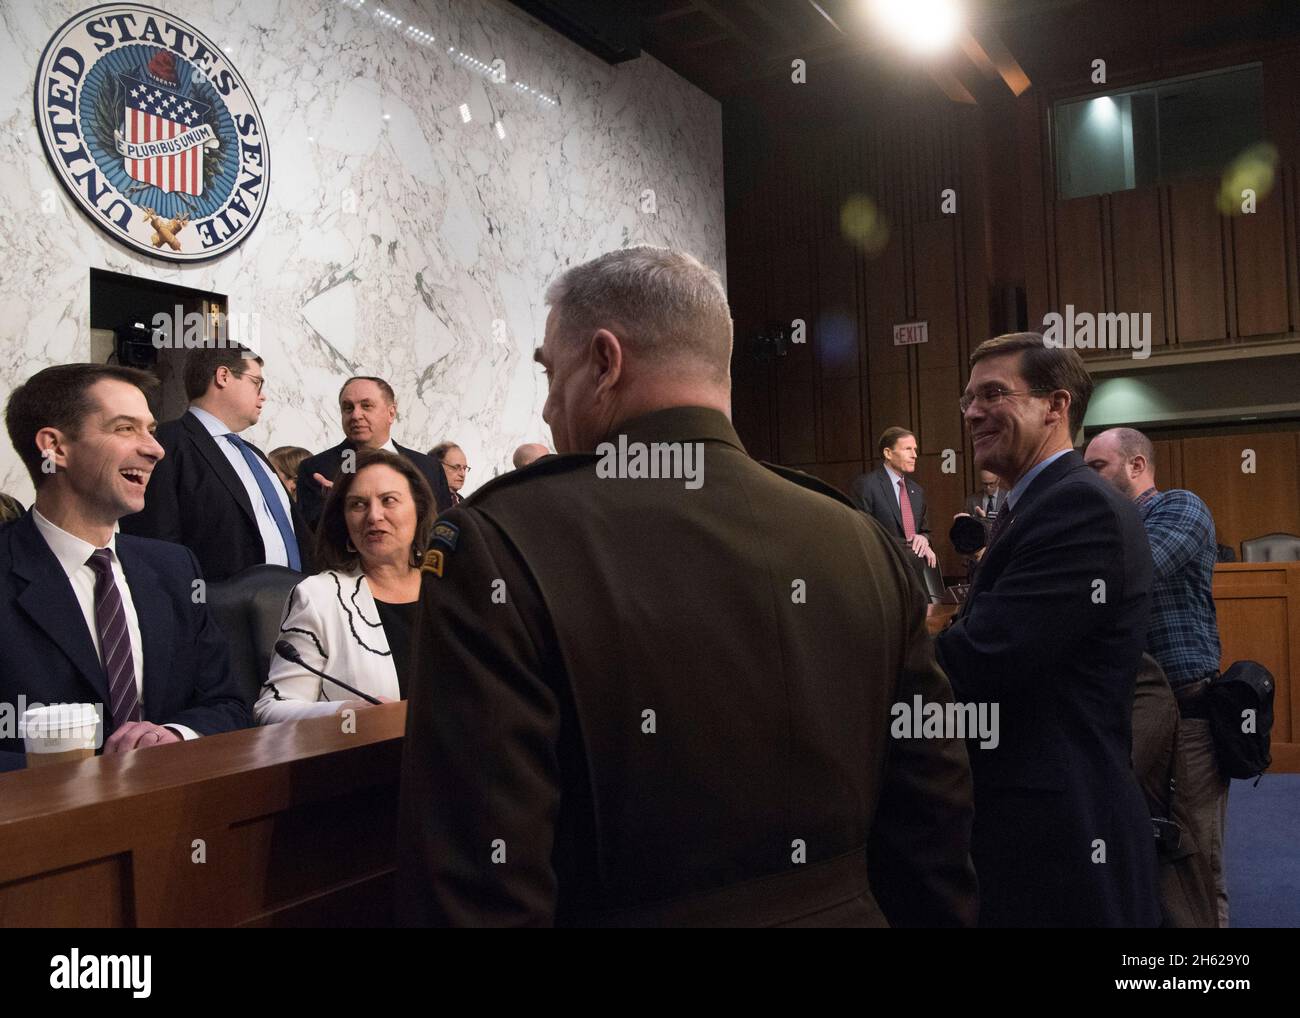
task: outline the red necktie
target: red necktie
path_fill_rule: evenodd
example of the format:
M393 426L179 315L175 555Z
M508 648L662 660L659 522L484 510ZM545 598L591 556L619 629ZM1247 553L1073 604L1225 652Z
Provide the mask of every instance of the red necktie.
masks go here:
M904 479L899 479L898 484L900 496L899 501L905 539L909 541L916 535L915 521L912 507L906 489Z

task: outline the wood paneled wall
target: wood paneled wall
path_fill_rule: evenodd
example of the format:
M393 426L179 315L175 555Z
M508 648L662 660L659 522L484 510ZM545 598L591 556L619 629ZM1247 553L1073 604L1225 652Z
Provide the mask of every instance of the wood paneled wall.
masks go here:
M1293 46L1189 54L1159 62L1155 53L1112 66L1105 86L1081 80L1040 80L1020 98L1017 114L1021 175L1028 317L1031 328L1040 328L1045 314L1074 304L1076 311L1152 314L1153 348L1233 344L1300 331L1299 217L1300 115L1294 97L1300 93L1300 51ZM1216 206L1219 179L1187 179L1120 192L1062 200L1057 195L1050 140L1052 107L1057 101L1257 61L1263 68L1262 104L1266 136L1278 149L1280 162L1271 192L1260 196L1254 213L1223 216Z
M1055 99L1097 90L1086 82L1042 78L1020 99L983 97L975 108L948 103L926 80L867 81L843 71L839 78L767 85L723 104L729 293L736 321L733 415L751 454L807 470L846 492L855 476L878 465L876 438L887 426L902 425L917 433L921 454L916 480L927 489L936 544L946 573L960 573L960 560L946 540L949 522L976 481L956 401L965 383L969 350L990 335L1020 326L1003 295L1009 287L1023 289L1029 328L1052 309L1151 313L1155 351L1259 340L1300 330L1300 57L1295 49L1156 59L1137 46L1112 61L1112 88L1259 59L1264 65L1266 126L1281 154L1277 185L1252 215L1223 217L1214 206L1214 181L1192 180L1067 201L1056 200L1047 115ZM1300 531L1282 506L1297 506L1294 477L1222 473L1199 439L1176 439L1165 462L1193 463L1190 483L1212 506L1225 544L1273 530ZM843 238L839 214L856 194L874 199L888 223L888 243L871 253ZM777 357L759 357L752 341L760 328L805 321L808 339ZM921 318L929 322L929 344L895 348L892 326ZM956 212L943 214L941 192L956 191ZM1293 448L1294 436L1275 439L1280 448ZM946 449L954 471L944 472Z
M947 572L958 573L961 564L945 538L951 517L973 485L966 442L956 402L965 383L967 351L989 334L988 237L983 113L918 93L907 93L859 114L825 122L816 93L795 88L724 108L729 291L736 322L733 416L750 453L808 471L846 492L855 477L878 464L877 439L888 426L901 425L916 433L921 452L917 480L927 491L932 529ZM840 223L845 203L861 195L874 200L888 228L888 241L876 252L845 239ZM752 340L760 328L805 321L808 339L769 359L757 357ZM929 322L929 343L910 348L893 345L893 325L916 320ZM944 213L941 195L950 187L956 194L956 213Z

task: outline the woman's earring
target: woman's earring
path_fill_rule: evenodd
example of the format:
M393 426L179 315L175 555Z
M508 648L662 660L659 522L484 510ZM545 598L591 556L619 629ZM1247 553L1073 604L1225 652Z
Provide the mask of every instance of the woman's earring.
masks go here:
M411 565L414 567L420 567L423 563L423 553L417 546L413 544L412 549Z
M350 537L346 541L345 547L348 553L353 554L357 554L357 549L353 546Z

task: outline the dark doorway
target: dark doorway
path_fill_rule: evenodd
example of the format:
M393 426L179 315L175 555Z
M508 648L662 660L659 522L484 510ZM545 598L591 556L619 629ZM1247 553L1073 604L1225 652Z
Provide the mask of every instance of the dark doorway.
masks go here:
M228 312L227 296L96 269L90 269L91 358L98 362L121 363L151 371L161 380L160 391L151 402L151 410L160 422L180 416L188 404L182 381L183 364L196 336L210 337L216 333L216 325ZM190 346L185 345L187 320L190 327ZM166 322L164 330L156 326Z

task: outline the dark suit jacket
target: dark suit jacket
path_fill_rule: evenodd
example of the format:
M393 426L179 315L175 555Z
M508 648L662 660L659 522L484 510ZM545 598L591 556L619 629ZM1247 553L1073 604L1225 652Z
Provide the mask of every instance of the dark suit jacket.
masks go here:
M963 504L963 512L974 516L976 507L983 507L985 495L982 490L968 495ZM1005 509L1006 504L1007 492L998 491L998 510Z
M837 493L812 477L750 460L726 417L710 409L678 408L647 415L620 428L631 442L701 442L706 467L703 488L688 491L681 480L601 479L596 454L552 456L493 480L441 519L424 578L405 746L399 848L402 919L414 924L688 924L955 925L973 922L977 900L966 840L971 820L966 752L958 740L890 739L891 706L898 701L950 699L925 630L925 601L899 548Z
M251 726L250 709L229 671L225 636L218 628L205 603L194 603L192 586L199 573L193 553L177 545L118 534L115 545L139 620L144 661L143 718L155 724L181 724L205 736ZM90 702L104 705L105 740L113 733L108 715L109 684L70 582L29 513L0 530L0 630L3 634L4 666L0 670L0 701L15 704L20 693L31 703ZM23 752L22 741L0 740L1 751Z
M1022 494L999 536L984 555L961 615L937 639L939 661L949 676L958 702L998 702L1001 740L996 748L970 750L977 799L973 854L981 887L981 924L993 926L1152 926L1159 922L1155 852L1148 812L1131 764L1135 677L1144 647L1153 573L1150 548L1136 510L1071 451L1047 467Z
M121 532L183 544L194 552L206 581L220 581L266 560L265 548L248 493L231 464L200 420L187 411L180 418L160 425L155 436L166 452L164 458L156 465L148 485L144 511L121 519ZM310 533L290 499L291 522L297 535L303 573L313 573ZM263 452L253 447L258 456L270 466ZM279 479L272 467L272 478Z
M904 536L901 512L896 491L883 465L856 478L851 487L852 501L858 508L872 516L892 535L902 540ZM929 535L928 512L923 488L913 480L911 476L905 476L905 483L912 507L917 532Z
M342 454L345 449L356 448L354 444L346 440L304 461L299 468L296 488L299 508L308 524L314 529L319 523L327 494L313 477L316 472L331 480L337 476L342 462ZM445 472L439 462L426 454L402 447L394 441L397 451L419 469L432 488L438 513L451 507L452 499Z

